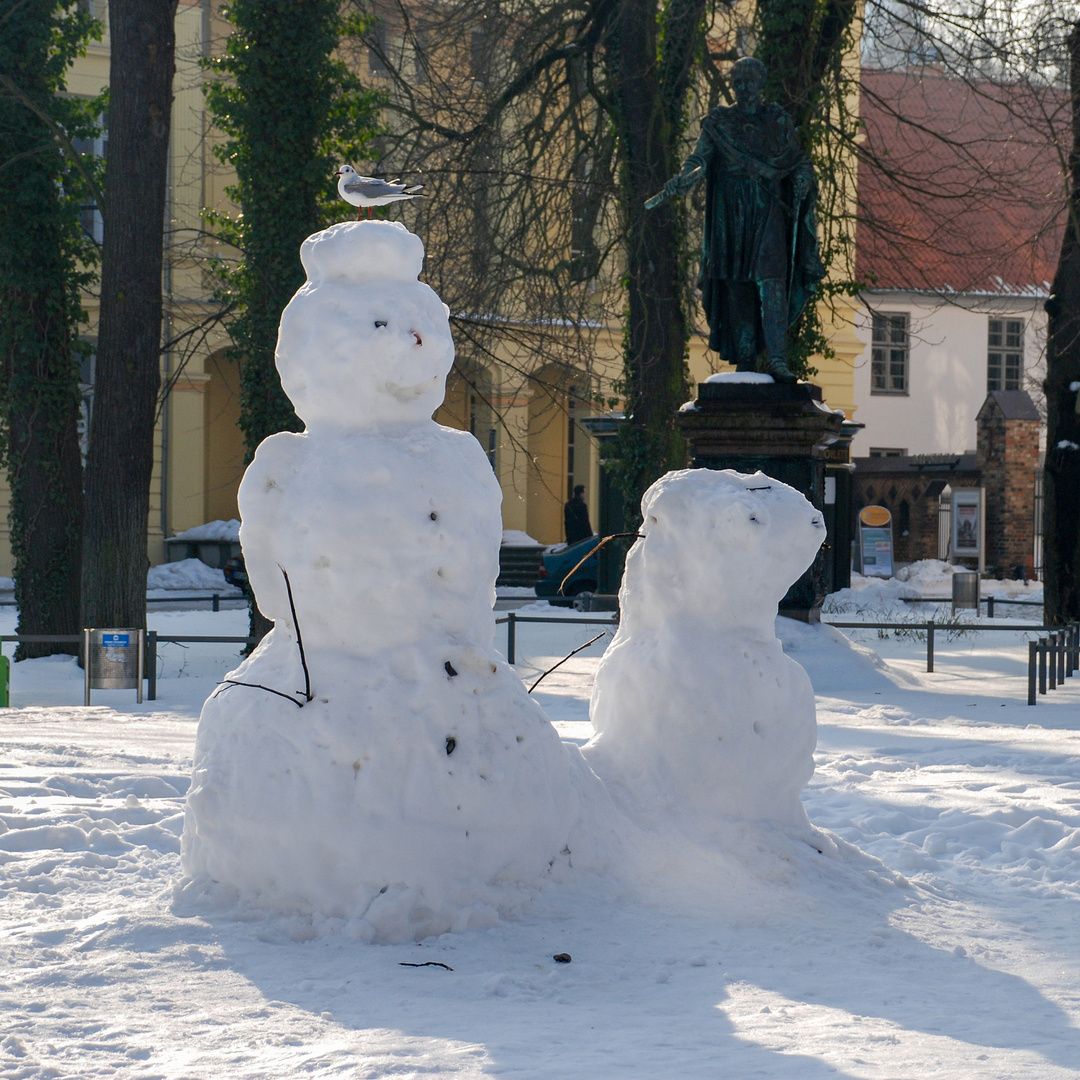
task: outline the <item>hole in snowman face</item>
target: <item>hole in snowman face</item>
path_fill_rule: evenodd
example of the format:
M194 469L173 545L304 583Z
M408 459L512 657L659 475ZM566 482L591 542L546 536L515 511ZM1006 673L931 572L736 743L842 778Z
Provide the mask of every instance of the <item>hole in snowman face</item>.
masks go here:
M416 345L422 345L423 343L421 336L417 331L413 330L411 332L415 339Z
M387 324L386 320L375 320L374 325L376 329L386 328Z

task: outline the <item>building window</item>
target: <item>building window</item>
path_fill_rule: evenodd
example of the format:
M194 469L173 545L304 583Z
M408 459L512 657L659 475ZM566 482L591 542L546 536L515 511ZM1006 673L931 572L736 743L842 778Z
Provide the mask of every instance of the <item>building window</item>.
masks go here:
M909 390L908 370L909 352L909 317L907 313L873 314L871 377L871 394L907 394Z
M473 29L470 33L470 75L473 80L482 83L487 82L490 74L490 50L487 35L485 29Z
M904 448L880 447L871 447L869 450L869 457L876 458L902 457L907 456L907 450Z
M413 79L414 83L422 84L428 82L428 67L432 36L428 25L426 21L421 20L416 23L414 29Z
M380 78L387 78L391 74L388 65L389 43L389 37L385 21L377 20L369 32L371 44L368 49L368 71L369 75Z
M98 119L102 128L99 134L91 138L77 138L72 141L72 147L79 154L87 157L104 159L107 155L108 137L107 124L108 118L106 114ZM99 246L103 241L103 217L92 199L80 204L79 215L80 223L85 233ZM99 173L99 183L101 178Z
M1023 320L990 318L988 322L988 344L987 387L988 392L1000 390L1020 390L1023 371Z

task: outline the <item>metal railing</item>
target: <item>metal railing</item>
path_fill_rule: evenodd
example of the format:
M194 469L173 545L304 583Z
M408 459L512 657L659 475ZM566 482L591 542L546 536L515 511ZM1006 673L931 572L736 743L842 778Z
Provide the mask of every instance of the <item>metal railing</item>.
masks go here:
M516 651L517 625L523 623L539 623L618 626L618 618L612 618L603 619L529 616L519 616L511 610L505 618L496 619L496 625L507 624L507 636L506 659L512 665L516 664Z
M1046 632L1047 636L1029 643L1028 686L1028 705L1036 705L1036 695L1055 689L1080 668L1080 621L1064 627L1026 624L941 624L930 618L924 622L844 621L821 620L823 624L840 629L897 630L925 632L927 647L926 672L934 673L936 632L940 630L984 632ZM156 701L158 645L162 643L190 644L219 643L254 645L261 639L249 636L205 635L162 635L152 629L146 632L146 664L147 700ZM530 623L619 626L618 618L583 618L524 616L509 611L506 616L495 620L496 625L507 625L506 659L511 665L516 664L517 628L519 624ZM84 635L0 635L0 642L82 644Z
M206 635L159 635L158 631L148 630L145 639L145 680L147 684L147 700L156 700L157 678L157 647L159 643L191 644L196 643L226 643L256 645L260 639L253 637ZM0 642L80 644L79 657L84 666L87 661L84 644L84 635L0 635Z
M1066 678L1071 678L1074 672L1080 669L1080 622L1075 622L1069 626L1057 629L1046 637L1029 643L1028 672L1028 706L1037 705L1036 681L1038 685L1038 694L1044 695L1060 686Z
M980 604L986 603L987 607L987 618L995 618L995 605L1010 605L1043 608L1043 601L1008 599L990 597L980 598ZM909 604L952 604L952 597L900 597L901 602Z
M878 622L830 621L822 620L823 624L842 629L895 629L926 632L927 652L927 673L934 673L934 658L935 634L937 630L978 632L1019 631L1043 631L1056 629L1045 625L1017 624L992 625L968 623L959 624L953 623L942 624L930 619L923 622Z
M213 612L221 611L221 601L247 601L241 592L224 594L216 593L195 596L165 597L147 597L147 605L159 604L200 603L211 602ZM15 606L17 602L13 599L0 600L0 607Z

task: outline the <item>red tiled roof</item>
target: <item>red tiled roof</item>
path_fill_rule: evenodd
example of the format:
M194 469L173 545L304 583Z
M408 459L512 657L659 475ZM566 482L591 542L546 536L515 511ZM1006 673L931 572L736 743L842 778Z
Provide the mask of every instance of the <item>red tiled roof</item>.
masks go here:
M858 180L857 277L875 287L941 291L1005 293L1044 291L1054 276L1064 224L1064 187L1060 153L1053 136L1068 140L1068 102L1061 91L1037 92L1023 86L969 83L931 70L886 71L865 68L862 77L861 114L866 133Z

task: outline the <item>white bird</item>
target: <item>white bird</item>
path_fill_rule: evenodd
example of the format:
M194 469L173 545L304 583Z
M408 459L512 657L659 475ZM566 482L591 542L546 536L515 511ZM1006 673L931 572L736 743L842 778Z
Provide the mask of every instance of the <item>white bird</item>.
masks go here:
M340 197L345 201L359 208L367 207L369 219L371 216L371 208L420 196L423 185L404 185L397 179L391 181L358 175L352 166L345 164L334 174L339 177L338 190ZM360 220L360 208L356 218Z

